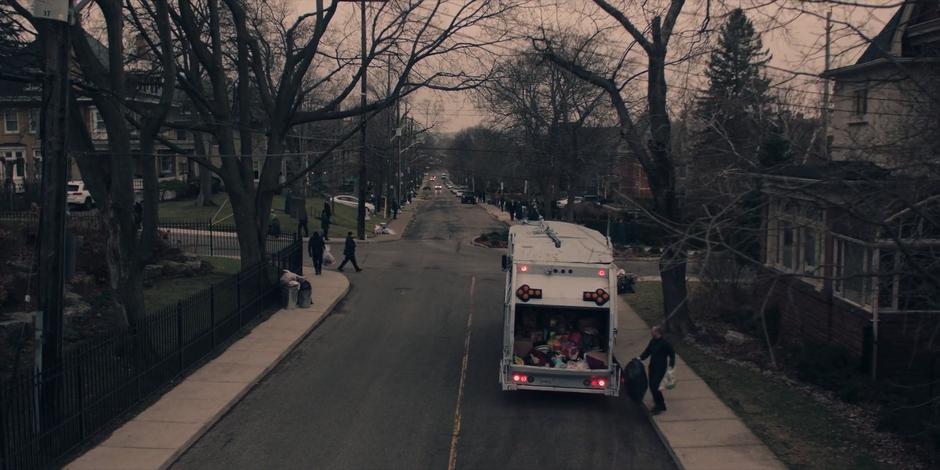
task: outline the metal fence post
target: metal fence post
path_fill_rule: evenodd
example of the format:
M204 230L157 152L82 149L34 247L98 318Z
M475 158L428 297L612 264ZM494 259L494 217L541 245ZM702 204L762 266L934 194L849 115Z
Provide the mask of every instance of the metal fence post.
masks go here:
M211 218L208 224L209 238L209 256L214 256L214 249L213 245L214 241L213 228Z
M6 408L9 404L5 395L6 384L0 384L0 470L7 470L13 468L9 463L9 456L7 446L9 441L6 436L7 427L6 418Z
M236 291L236 311L238 315L239 321L239 327L243 326L242 325L242 311L240 286L241 286L240 278L241 270L236 273L235 277Z
M183 371L183 349L184 351L183 342L183 325L182 304L181 302L177 302L176 314L177 320L178 349L179 350L178 355L179 371Z
M76 385L78 397L77 397L79 412L79 427L81 440L84 440L86 436L85 406L83 386L83 381L82 368L80 363L75 364L77 378L76 380L77 384Z
M210 285L209 289L210 311L210 325L211 343L213 350L216 346L216 329L214 297L214 285Z

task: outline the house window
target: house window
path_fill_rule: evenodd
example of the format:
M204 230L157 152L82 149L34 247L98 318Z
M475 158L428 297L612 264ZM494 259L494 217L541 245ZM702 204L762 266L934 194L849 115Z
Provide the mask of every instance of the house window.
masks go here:
M879 259L879 304L883 309L897 311L940 311L940 292L934 286L933 280L940 274L940 266L936 261L940 256L940 247L933 246L923 247L908 246L900 253L895 249L881 249Z
M858 242L842 239L838 239L837 244L836 278L834 284L836 293L841 297L861 305L869 305L870 283L871 250Z
M636 185L637 189L645 190L650 188L649 187L645 172L641 165L635 165L636 173Z
M181 129L177 129L175 132L176 136L176 140L180 141L184 141L187 140L187 133L186 131Z
M160 156L160 177L167 177L174 176L174 163L175 157L167 155L162 155L164 156Z
M29 112L28 133L32 134L36 134L38 129L39 121L39 111L36 109L31 109Z
M18 114L16 110L6 110L4 113L4 129L5 133L15 133L19 132Z
M795 256L794 229L792 224L788 221L781 221L779 238L780 242L780 252L778 258L782 266L791 270L795 268Z
M854 101L853 112L858 116L864 116L867 112L868 92L868 88L862 88L854 91L853 97Z
M97 109L91 109L91 116L92 132L99 133L106 132L106 125L102 115Z
M42 151L39 149L34 149L33 154L33 170L34 180L39 181L42 177Z
M812 228L802 228L802 236L803 242L802 247L802 257L803 271L806 273L811 274L815 272L818 266L817 249L818 238L817 237L817 231Z

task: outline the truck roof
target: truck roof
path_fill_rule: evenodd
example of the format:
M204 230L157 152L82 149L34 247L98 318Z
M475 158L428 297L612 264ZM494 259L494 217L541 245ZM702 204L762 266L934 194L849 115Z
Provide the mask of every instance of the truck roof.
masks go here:
M526 224L511 226L510 231L510 237L512 241L513 259L519 261L599 264L608 264L613 262L612 252L605 236L595 230L579 225L565 222L547 221L540 224ZM544 231L543 227L549 228L561 242L561 247L556 247L553 239Z

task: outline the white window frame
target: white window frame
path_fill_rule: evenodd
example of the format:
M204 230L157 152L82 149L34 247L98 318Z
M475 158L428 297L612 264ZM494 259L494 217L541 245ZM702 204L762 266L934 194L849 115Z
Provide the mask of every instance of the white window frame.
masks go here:
M28 113L28 134L37 134L39 129L40 114L38 109L30 109Z
M866 242L839 235L834 235L834 253L833 292L835 296L845 301L863 308L870 309L872 305L872 260L874 251L871 244ZM851 298L846 294L845 284L845 253L847 244L858 245L862 248L861 286L860 299Z
M14 109L6 109L3 116L4 122L3 130L5 134L18 134L20 130L19 121L19 115L18 110ZM14 122L14 127L11 129L9 126L10 122ZM12 115L12 121L10 118Z

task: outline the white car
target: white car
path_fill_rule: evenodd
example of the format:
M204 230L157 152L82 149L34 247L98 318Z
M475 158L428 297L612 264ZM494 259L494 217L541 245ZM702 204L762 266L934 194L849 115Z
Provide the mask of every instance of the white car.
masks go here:
M568 202L568 198L563 198L565 199L558 200L556 203L556 207L560 208L564 208L567 206ZM579 204L583 203L583 198L579 196L576 196L574 200L575 204Z
M83 181L69 181L67 184L67 204L73 206L80 206L85 209L90 209L94 204L93 200Z
M333 197L334 203L353 208L358 208L358 198L354 196L350 195L338 195ZM365 205L366 209L369 214L375 214L375 207L373 204L366 202Z

